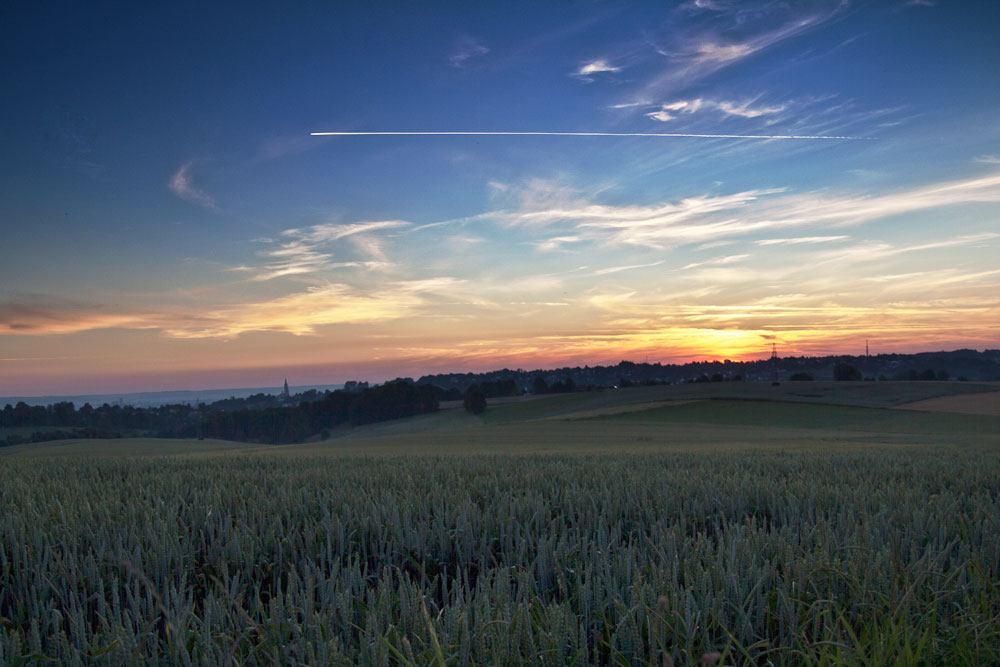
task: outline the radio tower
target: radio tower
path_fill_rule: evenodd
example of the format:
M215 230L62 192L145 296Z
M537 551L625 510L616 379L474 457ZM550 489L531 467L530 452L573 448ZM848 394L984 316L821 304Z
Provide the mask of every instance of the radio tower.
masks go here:
M869 342L867 338L866 340L866 355L864 356L869 357L870 355L869 346Z
M774 360L778 359L778 355L776 349L776 343L772 341L772 348L771 359Z

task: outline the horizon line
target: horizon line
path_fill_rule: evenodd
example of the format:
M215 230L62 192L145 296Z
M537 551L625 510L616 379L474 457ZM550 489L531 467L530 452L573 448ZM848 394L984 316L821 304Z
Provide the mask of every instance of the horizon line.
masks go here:
M752 135L730 134L668 133L614 132L564 132L480 131L326 131L322 132L311 132L309 136L587 136L610 137L646 137L669 138L719 138L742 139L760 139L764 140L777 139L826 140L856 140L860 137L823 135Z
M280 391L280 385L275 384L255 383L251 385L190 387L171 389L144 389L124 391L106 391L94 390L75 393L71 390L28 394L16 394L0 395L0 399L82 398L86 397L129 396L149 394L193 393L238 390L264 390L273 388ZM898 351L883 351L865 354L835 353L779 356L778 360L799 359L817 359L840 358L871 359L890 356L915 357L922 355L949 354L965 351L971 351L981 355L996 351L993 347L963 347L912 352ZM715 358L690 358L685 361L634 361L623 359L616 363L610 361L597 364L589 368L614 368L624 362L636 365L653 365L681 367L692 365L713 364L753 364L771 362L772 358L769 356L749 359ZM418 377L449 375L486 375L497 372L514 370L509 368L492 368L488 370L454 370L424 373ZM516 370L528 374L557 372L564 369L585 368L589 362L581 361L574 366L540 367ZM314 388L344 385L345 382L316 382L290 385L290 389ZM377 385L403 379L398 374L394 379L374 380L356 380ZM971 380L971 382L993 382L993 380ZM771 351L765 350L760 353L769 355ZM407 370L397 368L396 374ZM420 378L410 378L415 382ZM300 368L297 364L291 368Z

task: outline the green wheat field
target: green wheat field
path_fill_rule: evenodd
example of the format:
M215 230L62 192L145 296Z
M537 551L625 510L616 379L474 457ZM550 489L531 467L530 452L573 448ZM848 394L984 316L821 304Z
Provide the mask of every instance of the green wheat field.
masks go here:
M491 403L480 417L446 404L438 413L334 433L329 440L283 447L204 440L64 440L0 449L0 665L44 664L684 665L717 651L718 665L1000 665L1000 415L938 411L928 399L988 403L1000 386L965 383L814 383L647 386Z

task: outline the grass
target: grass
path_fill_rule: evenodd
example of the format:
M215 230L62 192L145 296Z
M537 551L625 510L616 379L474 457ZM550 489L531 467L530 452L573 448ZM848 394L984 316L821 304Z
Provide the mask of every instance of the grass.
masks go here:
M799 404L781 401L717 400L706 400L600 417L595 419L629 422L652 421L656 422L745 426L778 428L818 429L834 433L841 432L856 432L942 435L950 437L970 435L981 436L1000 434L1000 417L983 415L962 415L927 412L910 412L886 409L837 405Z
M750 664L836 664L835 656L852 663L893 664L909 650L915 662L935 664L962 654L985 665L1000 658L996 523L1000 470L995 449L968 449L959 456L939 447L816 451L713 451L709 446L698 453L447 457L276 457L257 454L209 459L11 459L0 475L9 513L1 532L0 663L47 658L66 664L95 661L196 663L509 664L659 664L667 654L680 663L713 649Z
M785 383L779 387L749 383L730 383L636 388L533 397L491 405L482 416L473 416L458 407L402 420L336 431L328 441L276 447L211 440L161 440L149 438L110 440L68 440L0 448L0 456L203 456L218 452L230 453L257 452L273 456L450 456L454 455L695 452L708 445L715 451L857 448L875 444L961 446L1000 442L1000 418L992 416L894 410L866 406L897 406L902 398L919 400L957 389L996 390L996 386L965 383L830 383Z
M718 651L723 664L797 665L996 664L1000 661L1000 448L999 418L885 409L962 383L867 383L789 387L725 386L656 387L556 396L493 405L479 418L458 409L338 433L329 441L278 447L200 440L63 441L0 449L0 499L6 510L0 526L0 664L368 664L389 665L578 664L685 665Z
M178 456L227 452L248 452L259 448L259 446L229 441L204 439L121 438L119 439L69 439L26 444L0 448L0 457L48 458L55 457L113 457Z

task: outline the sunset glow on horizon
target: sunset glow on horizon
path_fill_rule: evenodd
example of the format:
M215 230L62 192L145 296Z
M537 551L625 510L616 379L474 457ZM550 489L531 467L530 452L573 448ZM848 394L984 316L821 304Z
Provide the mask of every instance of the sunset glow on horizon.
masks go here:
M103 14L83 7L22 6L0 31L22 69L6 58L5 77L17 92L0 110L7 132L0 155L4 242L0 272L0 396L257 386L323 384L492 369L766 358L775 344L781 356L845 354L908 352L1000 347L1000 87L999 4L817 0L779 11L767 3L588 4L421 7L276 8L233 23L225 8L193 11L176 5Z

